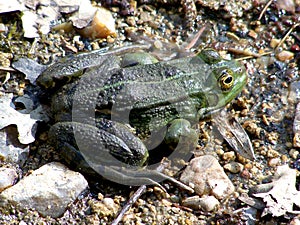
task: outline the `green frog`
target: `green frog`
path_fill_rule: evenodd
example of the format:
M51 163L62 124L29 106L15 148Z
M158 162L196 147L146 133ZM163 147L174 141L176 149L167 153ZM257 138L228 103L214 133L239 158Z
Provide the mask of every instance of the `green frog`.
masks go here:
M47 69L38 77L37 82L42 87L55 90L52 99L52 110L55 123L50 129L49 134L51 140L61 152L70 164L76 162L78 168L82 170L91 167L106 178L122 184L135 185L156 183L168 177L155 170L161 159L156 155L164 156L167 151L170 159L178 158L189 159L198 142L198 135L193 126L200 121L208 118L222 108L239 94L247 81L247 74L245 68L238 62L234 60L225 60L215 50L205 49L193 56L165 61L159 61L152 55L144 52L124 53L128 51L121 48L110 51L86 53L64 59L54 64Z

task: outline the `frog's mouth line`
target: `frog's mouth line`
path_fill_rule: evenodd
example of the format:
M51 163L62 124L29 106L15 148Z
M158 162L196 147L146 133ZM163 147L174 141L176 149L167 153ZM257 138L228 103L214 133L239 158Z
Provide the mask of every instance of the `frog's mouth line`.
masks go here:
M204 110L200 110L198 113L199 116L200 114L199 118L199 122L201 120L207 120L209 119L214 115L221 111L225 106L222 107L214 109L210 109L210 108L205 109L205 112Z

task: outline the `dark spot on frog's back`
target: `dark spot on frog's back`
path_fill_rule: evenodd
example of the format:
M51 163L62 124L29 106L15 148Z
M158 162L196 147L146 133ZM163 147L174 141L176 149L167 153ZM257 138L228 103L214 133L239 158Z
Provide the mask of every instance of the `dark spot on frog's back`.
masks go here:
M175 77L173 76L178 75L182 72L180 70L174 67L167 67L165 70L165 78Z

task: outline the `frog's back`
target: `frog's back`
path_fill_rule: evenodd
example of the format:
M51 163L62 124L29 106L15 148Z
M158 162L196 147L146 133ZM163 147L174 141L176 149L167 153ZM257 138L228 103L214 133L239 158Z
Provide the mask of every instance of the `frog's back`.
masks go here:
M191 118L196 119L197 111L206 104L205 99L205 93L210 87L203 86L211 69L210 65L204 64L199 58L189 58L185 60L175 60L167 62L162 62L154 64L142 65L114 70L107 80L99 91L98 99L96 99L98 112L102 112L109 117L113 116L115 120L121 121L130 118L130 123L137 127L138 125L149 124L149 120L157 118L157 125L164 125L173 119L183 117L189 119Z
M198 92L205 92L207 87L203 86L207 78L211 71L211 67L203 62L199 57L192 57L183 61L182 59L145 65L140 65L116 70L108 77L100 91L100 102L114 104L118 97L122 97L123 100L127 100L135 103L136 108L150 107L159 104L163 104L166 102L175 101L175 99L181 100L188 94Z

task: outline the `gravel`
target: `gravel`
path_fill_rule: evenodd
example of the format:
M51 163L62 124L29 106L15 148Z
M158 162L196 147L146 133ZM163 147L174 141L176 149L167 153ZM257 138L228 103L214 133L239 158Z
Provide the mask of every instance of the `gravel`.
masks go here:
M82 38L74 29L68 30L68 15L62 13L59 19L53 22L64 24L64 29L51 30L48 34L35 33L39 38L25 38L19 12L9 12L0 15L1 40L0 47L0 94L11 93L16 97L28 94L33 98L35 104L38 90L23 74L15 72L10 66L13 60L23 57L27 57L45 66L64 56L78 52L93 50L108 46L120 46L130 43L151 43L151 51L160 58L167 59L178 56L183 57L192 53L186 51L198 31L203 30L191 51L208 47L216 48L225 58L238 58L246 65L249 75L248 84L239 96L225 109L239 121L249 136L255 152L256 160L251 161L237 155L216 131L212 122L208 121L198 123L199 145L194 153L197 157L191 163L206 157L213 161L229 187L230 192L225 194L200 196L180 189L167 182L161 183L168 193L163 192L160 188L149 186L141 197L125 215L121 224L256 224L298 224L300 219L296 214L287 213L282 217L261 216L261 212L270 212L262 208L246 207L239 197L250 193L250 189L262 183L269 183L279 167L283 165L296 169L291 186L299 187L299 172L300 168L298 116L299 94L299 57L300 53L299 20L299 1L288 1L289 7L282 5L282 1L274 1L264 10L267 1L170 1L137 1L136 4L107 6L115 19L117 37L90 40ZM84 177L55 162L65 163L47 141L48 123L40 122L33 143L25 146L6 142L8 134L18 137L16 127L11 125L1 130L2 139L0 153L0 166L6 171L3 177L10 175L10 179L5 179L7 189L1 192L0 202L11 202L10 208L1 207L0 224L110 224L129 197L136 188L119 185L105 180L100 177ZM47 172L59 171L63 173L52 180L53 173L45 173L39 183L34 176L44 166L53 168ZM58 204L51 204L52 209L47 206L55 200L49 197L50 191L58 191L56 183L68 179L64 188L55 193ZM9 153L15 160L10 160L6 149L13 149L11 145L26 152L22 155ZM73 188L69 189L67 185L81 181L81 189ZM62 191L69 197L64 201L61 196ZM174 175L171 167L164 172ZM35 196L41 196L40 201L34 201ZM217 176L217 172L212 169L211 174ZM40 195L34 194L33 190L40 191ZM184 174L174 174L177 179ZM188 168L193 165L183 162ZM72 174L65 178L64 173ZM86 190L88 180L90 188ZM18 194L12 194L15 188ZM24 189L19 189L25 183ZM15 171L18 176L13 172L8 167ZM253 198L256 202L260 198ZM287 33L287 38L282 40Z

